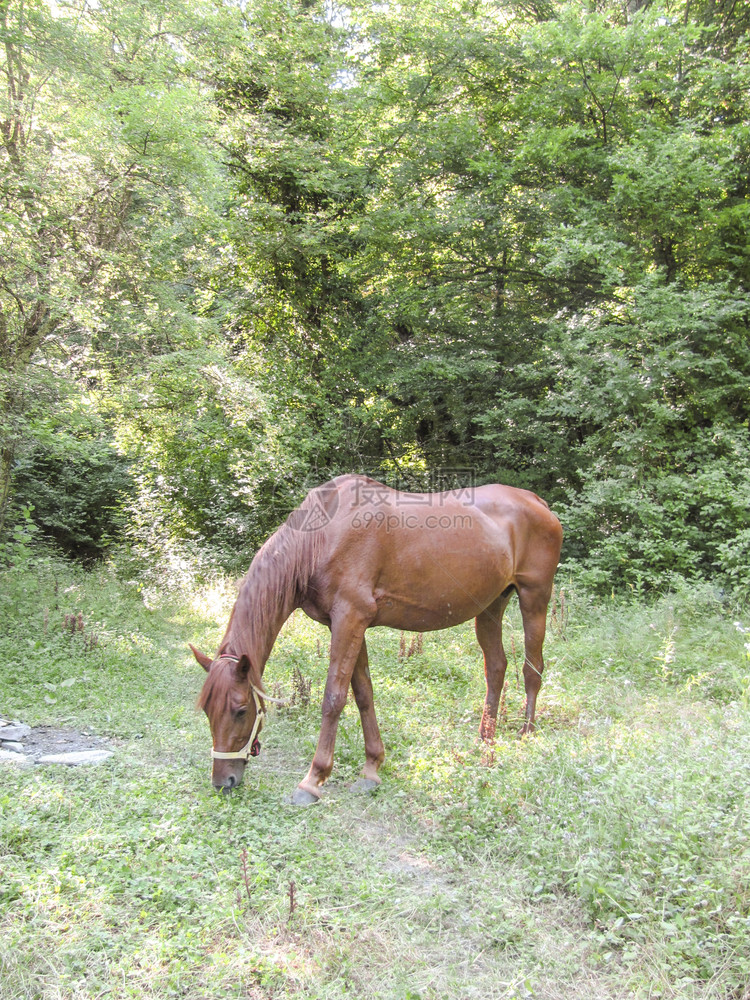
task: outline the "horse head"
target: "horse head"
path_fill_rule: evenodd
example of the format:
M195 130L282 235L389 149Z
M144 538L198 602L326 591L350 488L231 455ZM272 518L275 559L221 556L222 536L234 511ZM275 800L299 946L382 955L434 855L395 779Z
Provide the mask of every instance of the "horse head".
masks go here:
M213 742L212 756L213 760L212 783L217 790L229 791L241 783L247 760L261 751L258 737L265 717L264 702L265 693L248 657L244 654L239 657L222 653L213 660L191 645L191 649L196 659L208 673L198 703L208 716Z

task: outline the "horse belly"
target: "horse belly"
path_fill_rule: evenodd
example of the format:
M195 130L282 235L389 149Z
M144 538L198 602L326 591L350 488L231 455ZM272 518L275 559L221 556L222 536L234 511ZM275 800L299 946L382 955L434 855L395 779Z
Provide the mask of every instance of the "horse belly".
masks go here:
M371 623L372 626L384 626L396 629L417 632L436 631L460 624L476 616L483 609L478 602L465 603L459 606L455 605L448 601L431 608L412 605L394 595L389 595L377 600L378 608L377 615Z

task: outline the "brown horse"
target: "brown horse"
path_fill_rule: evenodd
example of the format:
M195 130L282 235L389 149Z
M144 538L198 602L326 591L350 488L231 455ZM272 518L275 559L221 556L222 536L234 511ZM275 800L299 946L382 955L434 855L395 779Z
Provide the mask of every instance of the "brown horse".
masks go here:
M317 801L332 769L337 725L351 684L362 722L366 760L359 786L374 789L385 753L376 719L365 638L365 629L377 625L418 632L444 629L474 618L477 638L485 657L486 695L479 734L492 741L507 663L502 644L502 616L513 590L518 594L525 635L524 677L526 694L524 734L534 730L535 707L543 670L542 650L547 612L562 541L562 527L545 502L530 492L496 484L438 494L397 492L361 475L344 475L311 491L301 505L258 551L244 579L224 637L214 660L191 647L208 674L198 703L208 715L213 741L213 785L227 790L239 784L248 758L258 753L266 696L261 682L264 668L282 624L296 607L331 629L330 661L322 708L322 722L317 748L309 771L292 798L299 805Z

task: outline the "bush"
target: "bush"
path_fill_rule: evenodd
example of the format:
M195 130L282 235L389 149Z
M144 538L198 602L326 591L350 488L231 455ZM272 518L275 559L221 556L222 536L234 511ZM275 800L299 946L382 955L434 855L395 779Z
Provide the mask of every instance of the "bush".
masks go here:
M705 453L676 472L652 469L649 475L637 480L630 468L615 469L609 477L593 478L566 504L555 505L566 530L565 560L582 571L583 583L603 592L619 589L623 584L662 592L684 581L710 581L742 595L747 593L746 565L750 551L750 461L746 454L731 454L723 450L715 457Z
M13 507L15 511L31 508L33 521L45 536L53 541L66 555L89 560L101 557L113 541L119 538L125 526L123 502L134 491L128 464L105 439L80 439L60 433L28 451L17 460L13 474Z

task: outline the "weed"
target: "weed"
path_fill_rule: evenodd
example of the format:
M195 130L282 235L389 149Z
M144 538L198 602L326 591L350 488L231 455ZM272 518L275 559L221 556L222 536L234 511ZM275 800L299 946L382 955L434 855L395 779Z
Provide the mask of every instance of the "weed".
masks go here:
M82 612L76 614L65 614L62 627L63 631L71 636L79 638L84 652L88 652L94 650L99 644L99 634L86 631ZM44 632L47 633L48 619L48 611L45 611L45 625Z
M564 640L568 621L568 605L566 600L565 589L555 587L554 590L549 612L550 625L552 629L559 638Z
M312 686L312 680L305 677L299 667L296 664L293 669L292 678L292 689L291 704L299 706L305 709L309 706Z
M404 632L401 632L399 642L399 659L404 660L416 655L421 655L423 650L423 633L418 633L412 636L408 648L406 644L406 636Z
M246 847L243 847L240 853L240 858L242 870L242 875L247 898L251 908L253 904L248 865L248 852Z

